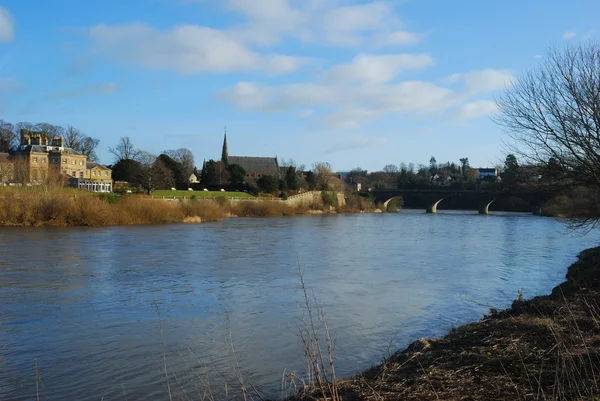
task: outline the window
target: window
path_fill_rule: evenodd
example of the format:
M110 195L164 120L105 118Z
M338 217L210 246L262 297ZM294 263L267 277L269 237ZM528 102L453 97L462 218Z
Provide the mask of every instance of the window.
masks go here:
M108 177L109 173L108 175L108 171L105 171L105 176Z
M67 164L68 160L67 162L67 158L63 158L63 164Z
M38 163L38 158L36 157L33 158L33 163Z
M93 171L92 174L94 176L96 176L96 171Z
M83 166L83 160L80 160L79 165L82 166Z
M84 173L81 171L79 174L79 178L83 179L84 177Z
M77 177L77 172L76 171L72 171L72 177Z
M46 158L42 158L41 160L43 164L46 164L47 163L47 159Z
M59 162L59 158L55 158L57 157L53 158L53 164L58 164Z
M76 164L76 160L73 159L72 161L72 165L75 165Z

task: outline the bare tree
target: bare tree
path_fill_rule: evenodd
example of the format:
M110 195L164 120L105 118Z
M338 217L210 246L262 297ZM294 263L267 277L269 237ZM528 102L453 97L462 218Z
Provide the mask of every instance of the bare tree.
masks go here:
M182 174L185 178L187 180L191 175L194 171L194 167L195 163L193 153L189 150L185 148L181 148L176 150L167 150L163 152L177 162L181 164L182 168Z
M63 127L54 125L49 123L38 123L33 127L33 131L41 134L45 139L50 139L56 136L60 136L64 137L65 131Z
M157 156L145 151L136 151L136 161L140 163L142 171L140 179L142 186L147 192L150 196L152 190L156 187L156 185L153 180L155 171L154 167L157 160ZM135 160L133 159L129 159L123 158L119 160Z
M82 132L78 129L70 125L65 127L64 132L64 143L65 147L71 148L81 153L87 157L89 161L97 161L97 156L95 151L99 143L99 140L94 138L89 137Z
M332 171L332 166L327 162L320 162L314 164L312 170L316 177L317 185L318 188L324 190L328 190L335 179L335 175Z
M547 167L551 159L561 166L564 176L563 184L586 187L593 190L596 194L600 193L600 45L595 42L568 48L562 51L552 50L542 61L538 69L529 72L522 77L497 100L500 113L493 119L504 128L512 141L509 145L511 152L527 163Z
M109 152L115 156L115 162L118 162L120 160L137 160L141 153L138 149L136 149L130 137L121 137L118 144L114 148L109 146Z
M13 125L13 124L3 121L5 120L0 120L0 152L8 152L11 147L17 144L18 136Z
M397 173L398 171L398 167L392 164L387 164L389 165L384 166L383 171L386 173Z

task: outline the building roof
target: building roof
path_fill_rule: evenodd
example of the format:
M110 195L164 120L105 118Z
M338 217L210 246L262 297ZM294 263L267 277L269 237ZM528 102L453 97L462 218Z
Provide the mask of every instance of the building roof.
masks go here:
M240 165L247 173L252 173L266 175L271 175L277 177L279 176L279 169L277 159L278 158L260 157L228 156L228 163Z
M86 165L86 169L92 169L98 167L102 169L103 170L110 170L109 168L100 164L96 162L87 162Z
M497 169L495 168L478 168L478 171L484 173L493 173L497 172Z

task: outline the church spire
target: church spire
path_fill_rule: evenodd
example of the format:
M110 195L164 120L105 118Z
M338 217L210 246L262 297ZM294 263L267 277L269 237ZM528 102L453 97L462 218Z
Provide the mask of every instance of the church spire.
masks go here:
M226 126L225 128L224 141L223 143L222 156L221 160L222 162L227 163L228 157L228 149L226 133Z

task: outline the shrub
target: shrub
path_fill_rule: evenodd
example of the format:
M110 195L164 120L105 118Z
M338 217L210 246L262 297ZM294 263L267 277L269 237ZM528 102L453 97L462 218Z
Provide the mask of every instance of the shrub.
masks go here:
M321 194L322 200L324 205L326 206L333 207L337 207L338 205L337 193L327 192L329 191L323 191Z

